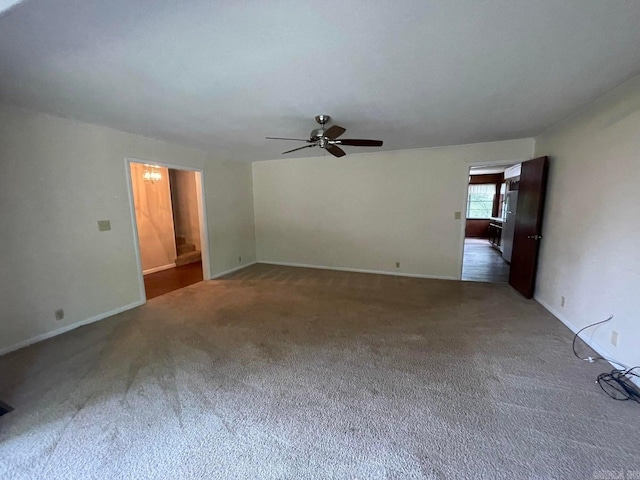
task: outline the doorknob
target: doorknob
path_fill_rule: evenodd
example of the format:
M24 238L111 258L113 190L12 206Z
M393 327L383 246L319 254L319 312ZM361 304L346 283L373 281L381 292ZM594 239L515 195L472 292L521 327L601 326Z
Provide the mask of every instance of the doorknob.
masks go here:
M541 235L537 235L537 234L535 235L530 235L526 237L529 239L539 240L543 238Z

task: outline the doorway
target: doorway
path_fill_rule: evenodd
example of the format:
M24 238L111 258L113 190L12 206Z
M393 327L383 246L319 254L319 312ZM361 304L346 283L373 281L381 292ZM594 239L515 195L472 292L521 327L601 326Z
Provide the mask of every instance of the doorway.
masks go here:
M461 280L466 281L508 283L509 279L514 227L521 163L470 168L467 193L465 233Z
M126 166L129 188L132 218L140 281L140 292L143 299L150 299L210 278L208 256L208 246L202 171L165 164L151 163L133 159L126 159Z

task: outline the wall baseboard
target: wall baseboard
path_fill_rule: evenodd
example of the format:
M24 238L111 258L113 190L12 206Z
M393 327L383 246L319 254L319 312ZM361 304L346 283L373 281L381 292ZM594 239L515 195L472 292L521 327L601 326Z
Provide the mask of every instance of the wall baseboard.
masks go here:
M559 320L575 334L581 329L577 327L556 309L543 300L539 296L534 296L534 300L546 309L550 313ZM578 337L600 356L606 358L614 358L614 356L606 349L592 339L588 337L583 333ZM620 368L621 366L610 361L607 362L614 368ZM632 377L633 382L640 387L640 379Z
M82 326L90 324L145 304L145 301L139 300L130 304L108 311L60 328L32 337L28 339L6 347L0 348L0 356L39 342L62 334ZM254 261L225 271L217 273L211 278L214 279L258 263ZM161 269L156 271L164 270L170 268L175 267L175 263L171 266L159 267Z
M9 346L8 347L0 348L0 356L36 343L62 334L75 329L79 327L93 323L134 308L142 305L146 302L139 300L132 303L89 318L60 328L52 331L46 332Z
M176 267L176 263L172 263L167 265L151 268L152 269L143 270L143 275L145 275L165 270Z
M252 261L254 262L247 263L231 269L216 273L214 273L210 280L216 279L218 278L234 272L248 267L258 263L257 261Z
M304 264L285 262L267 261L259 260L255 263L284 266L329 270L351 272L357 273L378 274L392 276L419 278L445 280L461 280L457 277L439 276L429 275L398 272L383 271L342 267L338 267L318 265Z

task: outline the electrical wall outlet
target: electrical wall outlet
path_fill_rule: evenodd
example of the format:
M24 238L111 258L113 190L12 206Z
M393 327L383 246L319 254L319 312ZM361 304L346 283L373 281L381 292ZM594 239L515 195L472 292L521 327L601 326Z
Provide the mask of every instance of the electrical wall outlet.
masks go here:
M561 307L565 307L565 300L566 302L565 296L561 296L560 301L560 305Z
M242 262L242 258L240 255L238 258L238 262L241 263Z
M55 319L58 321L63 319L64 317L64 311L63 309L59 309L55 311Z
M618 332L614 331L612 331L610 341L613 346L617 346L618 338Z
M400 268L400 262L396 262L396 268Z

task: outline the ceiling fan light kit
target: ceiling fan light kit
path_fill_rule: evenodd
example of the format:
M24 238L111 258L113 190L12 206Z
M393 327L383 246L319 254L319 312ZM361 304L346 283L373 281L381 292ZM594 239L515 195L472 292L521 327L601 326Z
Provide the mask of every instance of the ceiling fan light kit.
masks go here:
M306 142L306 145L283 152L283 155L307 148L316 147L324 149L334 156L339 157L346 155L346 152L339 146L379 147L383 145L383 141L379 140L357 139L338 139L346 130L345 128L335 125L325 129L326 124L331 120L331 116L322 114L315 117L316 122L321 126L319 128L312 130L308 140L303 139L280 137L265 137L266 139L281 140Z

